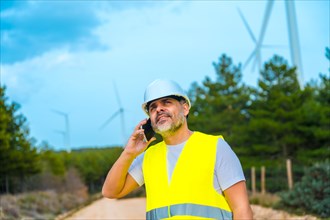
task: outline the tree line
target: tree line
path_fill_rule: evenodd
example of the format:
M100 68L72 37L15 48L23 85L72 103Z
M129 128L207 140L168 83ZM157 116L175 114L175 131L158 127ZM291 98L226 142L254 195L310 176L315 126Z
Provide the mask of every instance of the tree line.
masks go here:
M240 64L235 65L230 57L224 54L213 65L215 69L215 80L207 76L201 84L194 82L189 92L193 104L189 116L189 121L191 128L213 134L221 134L239 156L244 168L248 169L252 166L261 165L269 165L274 166L284 164L286 159L292 159L296 165L311 165L318 161L325 160L330 157L330 75L320 73L319 80L313 80L301 86L297 79L297 71L295 67L290 67L285 59L276 55L263 65L260 74L257 87L248 86L242 82L242 69ZM330 50L326 47L326 58L330 61Z
M256 87L246 85L242 81L242 68L240 64L235 65L230 57L224 54L214 63L215 77L206 76L201 84L194 82L189 91L189 96L192 100L192 106L188 121L192 129L223 136L237 154L242 164L249 188L250 186L250 168L253 166L257 167L257 174L260 175L260 168L263 166L267 167L267 189L272 192L287 190L285 161L290 158L293 162L293 177L294 181L300 181L307 167L319 162L325 162L329 165L330 148L330 67L328 74L320 73L318 79L314 79L301 86L298 81L296 68L289 66L285 59L276 55L263 65ZM326 48L326 59L330 60L330 49Z
M90 192L94 192L99 191L103 183L105 176L122 151L122 147L92 148L86 148L78 150L74 150L70 153L63 151L56 151L46 142L41 143L40 146L36 146L36 140L30 137L27 121L23 114L19 113L20 105L15 102L9 102L9 98L5 95L6 87L4 86L0 88L0 193L15 193L38 190L45 190L54 189L58 191L72 191L81 188L87 187Z
M244 170L249 170L251 166L266 165L276 170L280 169L286 159L290 158L296 166L302 167L311 165L318 161L323 161L330 157L330 74L320 73L318 80L313 80L301 86L298 81L296 68L289 66L284 58L276 55L263 65L260 74L257 87L249 86L242 82L242 69L241 64L235 65L230 57L224 54L213 64L215 71L215 77L206 76L201 83L194 82L189 89L189 95L192 105L188 120L191 129L223 136L240 158ZM80 182L88 187L91 192L99 191L107 172L122 151L122 147L81 149L69 153L62 151L54 151L46 142L36 147L36 140L30 137L27 120L19 111L20 105L14 102L10 102L5 93L6 89L4 85L0 90L0 193L11 193L55 187L60 188L71 182ZM326 47L326 58L330 61L330 50ZM275 171L274 178L278 176Z

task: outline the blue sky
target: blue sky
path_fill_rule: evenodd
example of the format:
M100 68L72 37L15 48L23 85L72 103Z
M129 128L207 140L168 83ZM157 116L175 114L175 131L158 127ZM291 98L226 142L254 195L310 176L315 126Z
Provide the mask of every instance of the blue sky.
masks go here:
M32 136L40 143L46 141L57 149L64 148L63 135L58 132L65 130L64 117L51 110L68 113L70 128L70 144L72 148L91 146L108 146L122 144L137 123L145 117L141 109L145 87L156 78L166 78L176 80L187 91L193 82L201 83L206 76L215 77L212 62L217 61L221 54L226 54L232 58L235 64L245 63L255 46L238 13L238 8L242 11L254 35L258 38L267 1L86 1L15 1L1 0L1 85L7 86L7 94L11 100L21 104L20 112L26 116ZM295 1L304 82L318 78L319 73L328 73L329 63L325 56L325 47L329 47L330 35L329 12L330 4L328 0L310 1ZM276 1L272 10L263 43L274 47L261 49L262 62L268 61L274 54L282 55L291 64L285 8L284 1ZM120 108L116 97L115 84L124 110L125 130L123 135L120 117L116 117L103 130L98 129L106 120ZM259 71L250 64L243 71L244 84L256 86Z

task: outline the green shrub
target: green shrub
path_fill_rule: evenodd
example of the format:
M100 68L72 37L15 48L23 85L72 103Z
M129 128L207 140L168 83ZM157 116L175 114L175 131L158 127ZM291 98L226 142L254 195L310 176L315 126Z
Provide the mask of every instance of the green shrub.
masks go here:
M292 190L284 193L279 194L281 198L280 205L282 207L286 207L291 208L299 212L312 213L324 218L330 217L330 165L329 161L325 161L327 162L318 163L311 167L307 169L305 173L300 182L296 183L296 184Z

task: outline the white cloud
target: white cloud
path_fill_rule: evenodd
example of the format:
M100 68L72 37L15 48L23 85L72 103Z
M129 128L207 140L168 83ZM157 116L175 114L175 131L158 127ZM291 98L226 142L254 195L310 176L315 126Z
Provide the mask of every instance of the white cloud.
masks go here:
M1 76L3 81L8 87L8 93L11 98L21 103L25 114L31 123L32 134L40 141L46 139L53 145L62 145L62 138L53 132L54 129L61 130L64 122L49 110L54 108L69 113L70 117L72 134L71 139L73 146L90 146L96 144L101 145L122 143L120 127L120 119L116 118L111 125L102 131L97 130L105 120L119 108L112 82L116 82L123 106L126 110L126 130L127 136L137 122L145 116L141 109L144 89L149 82L156 78L170 78L176 80L187 90L194 81L201 82L208 74L212 79L215 75L212 64L223 52L233 58L235 64L245 61L255 46L251 40L238 14L236 1L230 2L201 2L197 1L187 2L181 2L173 1L147 7L131 7L118 10L108 10L107 6L98 15L102 25L92 30L101 43L108 46L109 50L77 51L70 51L68 46L60 46L32 59L10 65L1 65ZM285 21L283 14L284 7L276 2L265 38L265 43L285 43L286 36ZM252 4L240 1L240 8L245 14L257 37L260 29L265 3ZM323 49L320 56L315 56L315 50L312 57L307 52L309 60L305 59L305 67L311 72L315 72L315 66L321 68L327 64L323 61ZM303 48L314 47L325 39L317 31L312 40L302 37L301 43ZM254 85L259 74L250 72L250 67L243 72L244 81ZM303 18L299 18L299 26L302 35L305 31ZM275 50L271 52L263 50L263 57L268 59ZM312 30L320 30L330 23L320 24L313 22L319 26ZM289 54L288 50L278 49L279 54Z

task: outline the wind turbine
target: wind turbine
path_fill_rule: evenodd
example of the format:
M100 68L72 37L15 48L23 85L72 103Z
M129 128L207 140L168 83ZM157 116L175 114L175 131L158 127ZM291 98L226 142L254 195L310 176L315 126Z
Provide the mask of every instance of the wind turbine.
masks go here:
M270 16L274 1L275 0L269 0L266 6L266 8L263 21L261 31L258 40L255 37L245 18L244 17L242 12L241 12L239 8L238 11L242 20L243 20L244 24L247 29L250 36L255 44L256 45L254 50L252 52L244 65L244 69L247 66L253 57L256 59L254 59L253 70L254 70L256 64L258 64L258 69L260 72L261 66L261 49L263 41L267 26Z
M65 131L56 131L57 133L61 133L63 135L64 139L64 144L67 149L68 154L69 153L71 152L70 141L70 131L69 118L68 114L57 110L51 110L55 113L59 115L64 117L65 123Z
M119 107L117 111L116 111L100 126L99 130L103 130L109 123L119 115L120 117L122 134L123 142L123 146L126 140L125 125L124 108L122 106L120 98L115 82L113 82L115 93L116 99Z
M297 67L298 76L298 80L301 88L303 85L303 71L301 59L300 45L299 40L297 24L296 17L295 9L294 0L288 0L284 1L286 10L287 22L288 32L291 57L292 64ZM259 67L259 71L261 67L261 56L260 49L261 49L265 34L268 23L273 6L275 0L268 0L260 33L259 38L256 40L243 15L239 10L240 15L243 20L244 24L248 30L249 33L256 45L255 48L247 60L246 66L250 61L255 55L255 62L258 61Z

